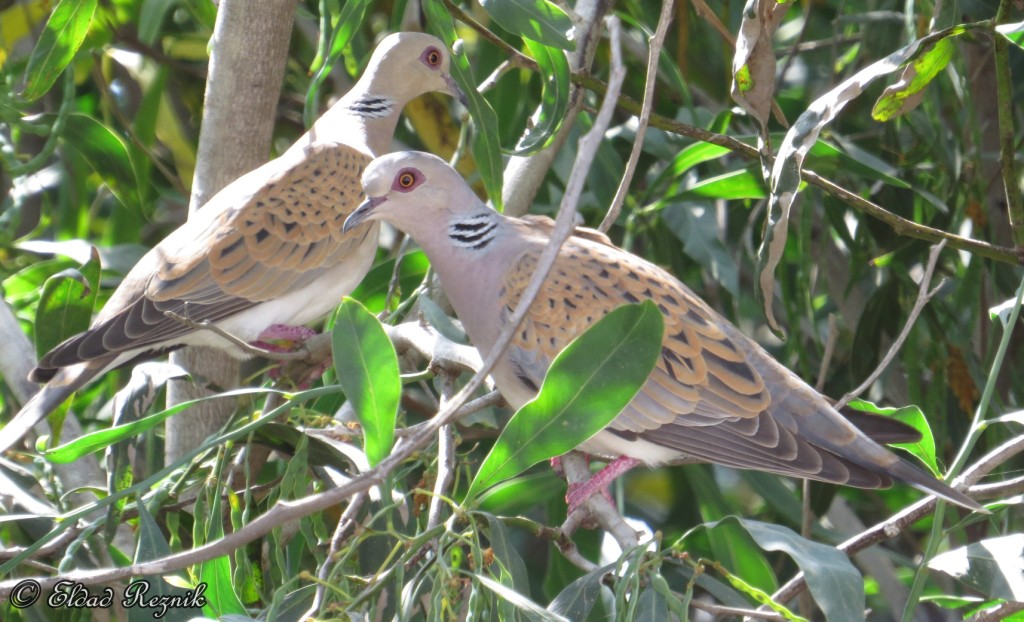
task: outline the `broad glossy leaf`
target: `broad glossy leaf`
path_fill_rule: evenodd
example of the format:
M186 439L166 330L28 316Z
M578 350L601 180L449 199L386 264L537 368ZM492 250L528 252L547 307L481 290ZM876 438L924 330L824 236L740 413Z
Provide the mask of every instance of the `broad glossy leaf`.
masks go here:
M899 408L889 407L880 407L870 402L863 400L854 400L848 405L852 408L862 411L891 417L911 426L921 434L921 439L913 443L892 443L891 446L903 449L917 457L931 470L932 474L938 477L941 473L937 462L935 440L929 422L919 407L912 405Z
M50 16L30 57L26 70L26 85L22 95L27 100L33 100L45 94L72 60L86 37L99 0L60 0Z
M370 465L374 466L390 453L394 440L394 430L401 391L400 375L397 358L393 345L379 321L358 301L346 297L336 315L332 338L334 362L339 382L363 426L365 450Z
M497 117L492 107L477 89L468 60L463 53L453 53L451 61L451 73L470 101L468 108L475 125L472 140L473 155L489 199L496 210L501 211L502 201L503 165L498 129ZM445 8L441 0L426 0L423 6L432 30L450 47L456 42L457 36L452 18Z
M938 555L927 564L930 568L945 573L989 597L1012 601L1024 602L1024 534L1014 534L1006 536L987 539Z
M739 283L738 268L734 258L725 247L718 235L716 217L709 203L687 202L666 206L662 211L662 218L671 231L683 244L683 249L686 254L701 264L713 278L735 296L739 296Z
M546 147L557 132L565 119L569 104L570 72L568 61L565 54L562 50L546 46L525 38L525 43L532 57L537 61L543 83L542 97L539 117L519 141L512 155L527 156Z
M531 39L545 45L565 50L575 50L575 43L573 39L574 27L568 15L557 6L548 0L480 0L480 4L503 29L527 39Z
M741 169L703 180L687 188L682 192L679 198L692 197L701 197L730 200L747 199L761 199L766 197L766 191L763 179L758 175L753 174L750 169Z
M865 596L862 576L847 556L834 547L807 540L785 527L734 517L729 517L720 522L703 525L707 528L713 528L723 522L736 522L745 529L764 550L784 552L792 558L804 573L812 595L828 621L838 621L863 619Z
M479 469L466 497L470 499L494 484L514 476L542 461L568 452L604 428L632 399L646 380L660 355L663 331L663 318L652 301L621 306L597 322L566 347L553 361L537 396L513 416Z
M564 588L552 601L547 610L571 620L587 620L590 613L600 595L603 576L615 569L616 564L611 564L589 572Z
M37 353L40 357L67 338L88 328L92 318L92 314L98 290L100 273L99 255L93 248L89 261L78 270L73 269L64 271L46 280L36 312L35 325L35 345Z
M716 523L716 528L708 530L706 534L716 561L720 562L731 572L741 577L749 586L761 591L774 592L778 584L771 566L758 546L741 527L733 523L727 521ZM704 522L721 521L735 511L714 480L711 468L685 468L685 476L694 491L694 502L698 507Z

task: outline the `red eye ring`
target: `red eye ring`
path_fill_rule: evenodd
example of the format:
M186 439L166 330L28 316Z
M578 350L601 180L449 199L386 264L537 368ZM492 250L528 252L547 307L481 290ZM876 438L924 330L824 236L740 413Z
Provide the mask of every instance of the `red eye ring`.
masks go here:
M441 52L438 48L431 46L426 49L421 56L421 60L429 67L436 68L440 66L443 57Z
M411 191L422 183L424 178L420 172L414 168L406 168L401 170L395 175L392 187L393 190L404 193Z

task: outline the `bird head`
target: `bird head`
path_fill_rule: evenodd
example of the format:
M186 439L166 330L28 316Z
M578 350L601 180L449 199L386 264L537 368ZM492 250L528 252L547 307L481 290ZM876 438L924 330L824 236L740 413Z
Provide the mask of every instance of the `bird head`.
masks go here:
M468 100L465 94L457 85L450 73L451 53L441 40L429 34L413 32L399 32L387 36L377 45L368 66L375 69L374 74L387 82L377 90L393 96L398 100L410 100L424 93L434 91L447 93L466 105Z
M374 159L363 172L362 181L366 199L345 221L344 228L346 232L366 221L386 221L415 236L412 230L419 223L447 222L455 211L472 209L480 205L480 201L457 172L443 159L428 153L408 151L389 154Z

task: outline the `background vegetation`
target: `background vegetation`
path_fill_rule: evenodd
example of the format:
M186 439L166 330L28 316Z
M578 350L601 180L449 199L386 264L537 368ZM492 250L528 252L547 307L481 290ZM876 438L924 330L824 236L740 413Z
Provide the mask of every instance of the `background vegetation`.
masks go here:
M17 579L74 575L98 589L141 575L167 593L207 583L205 616L228 619L607 619L681 619L711 615L847 619L995 619L1022 614L1021 460L1024 347L1017 315L1024 254L1024 205L1021 200L1023 17L1016 2L836 0L781 4L579 0L573 7L541 0L430 1L307 0L285 8L295 18L231 33L256 62L264 47L287 59L275 116L260 121L274 132L269 157L283 151L326 104L352 84L382 34L410 28L461 39L455 74L474 93L468 112L440 97L411 103L397 141L457 159L460 171L507 212L554 215L563 202L576 156L594 156L581 196L569 201L591 227L604 221L628 164L636 164L620 213L607 220L615 242L668 268L810 383L838 399L871 376L861 408L891 411L933 437L908 449L945 476L969 475L994 514L984 519L929 504L907 486L881 491L842 489L702 465L634 471L615 490L622 516L653 540L632 548L613 515L599 520L615 538L565 521L564 483L543 463L466 505L459 504L509 412L480 389L474 412L449 427L428 424L465 381L459 362L473 361L431 287L424 257L393 239L355 298L383 317L398 347L405 385L394 452L371 469L380 439L362 437L333 370L307 392L268 378L263 364L247 369L244 386L262 388L225 397L233 415L215 436L165 464L163 431L150 425L182 408L164 411L160 388L176 371L160 364L136 373L122 397L147 431L101 433L87 451L76 444L48 454L12 452L1 458L0 587L7 598ZM30 393L24 375L38 352L85 325L132 263L185 218L196 167L207 67L218 8L205 0L17 0L0 3L0 147L5 195L0 213L0 422L10 419ZM63 441L110 427L110 399L132 374L126 369L78 393L65 418L51 421ZM136 612L16 608L6 598L0 605L3 620L120 618ZM594 148L578 143L615 84L616 64L625 70L617 106ZM336 320L366 326L368 347L387 355L390 345L359 309L350 305ZM446 338L423 346L418 319L427 317ZM368 383L388 374L377 368L344 374ZM284 29L287 47L264 46L273 28ZM583 356L598 359L613 345L601 338ZM942 241L933 272L928 270L930 245ZM905 339L888 365L882 359L900 336ZM189 619L192 611L170 610L166 619ZM935 294L915 311L919 291ZM277 82L260 87L277 99ZM852 562L840 551L864 550Z

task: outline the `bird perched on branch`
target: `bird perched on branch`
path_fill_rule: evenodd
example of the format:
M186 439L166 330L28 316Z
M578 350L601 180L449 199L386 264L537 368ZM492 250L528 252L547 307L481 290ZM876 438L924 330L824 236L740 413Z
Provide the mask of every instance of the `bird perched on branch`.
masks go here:
M594 230L579 230L565 242L537 298L492 372L499 389L511 406L519 408L535 396L553 359L570 341L607 313L624 304L652 300L664 315L665 330L660 359L640 391L610 425L579 447L584 452L616 460L581 490L570 490L570 506L603 488L609 479L638 463L655 464L702 461L866 488L883 488L896 479L970 509L982 510L976 502L890 452L849 423L820 395L663 269L612 245L606 236ZM368 221L386 221L409 234L422 246L473 343L487 356L515 308L550 240L553 222L545 218L517 219L498 214L480 202L460 176L441 159L425 153L405 152L382 156L369 165L362 178L366 200L345 222L349 231Z
M43 356L29 378L46 384L0 432L0 451L9 447L76 390L107 370L187 345L214 346L240 358L246 355L234 344L211 331L198 329L170 316L175 314L196 322L208 322L242 340L268 339L327 314L360 282L370 268L377 247L379 227L375 224L343 231L343 222L361 201L360 175L369 161L389 149L401 110L413 98L435 90L466 100L449 73L450 53L438 38L420 33L395 33L380 41L365 72L352 89L317 120L311 129L279 157L242 176L220 191L198 212L144 256L126 276L88 330L65 341Z

